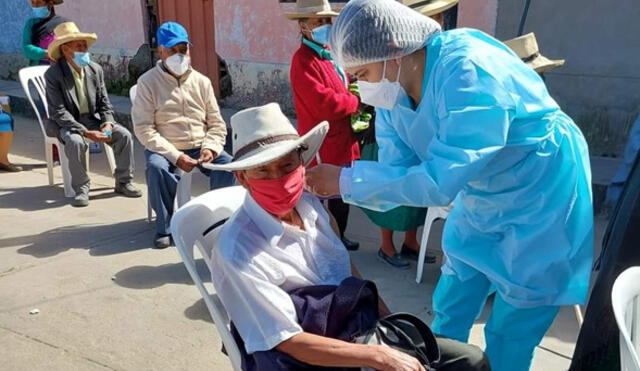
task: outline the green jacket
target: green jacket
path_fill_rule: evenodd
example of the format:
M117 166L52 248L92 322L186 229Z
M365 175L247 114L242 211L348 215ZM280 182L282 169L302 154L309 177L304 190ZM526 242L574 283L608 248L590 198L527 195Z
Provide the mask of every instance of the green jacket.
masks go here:
M32 44L32 32L33 24L38 19L32 18L26 21L23 31L22 50L25 56L29 61L29 66L38 65L43 59L47 58L47 50L44 49Z

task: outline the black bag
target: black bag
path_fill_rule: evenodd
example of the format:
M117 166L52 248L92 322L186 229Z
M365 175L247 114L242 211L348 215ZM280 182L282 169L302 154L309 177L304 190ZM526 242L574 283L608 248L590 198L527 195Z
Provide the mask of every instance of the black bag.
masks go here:
M378 344L387 346L411 356L415 358L424 366L426 370L435 370L435 366L440 359L440 353L435 336L427 324L417 317L408 313L396 313L386 316L378 321L376 328L363 337L359 339L358 343L369 344Z

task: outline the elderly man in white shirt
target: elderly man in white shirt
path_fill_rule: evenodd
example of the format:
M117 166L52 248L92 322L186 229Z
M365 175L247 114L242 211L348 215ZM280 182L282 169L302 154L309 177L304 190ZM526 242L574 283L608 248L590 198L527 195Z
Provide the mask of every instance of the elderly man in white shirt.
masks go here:
M328 122L321 123L301 138L276 103L248 109L235 114L231 120L233 135L234 161L227 164L204 164L212 170L234 171L238 182L249 191L242 206L227 222L221 232L218 243L212 254L212 280L221 300L243 340L248 354L275 349L307 364L328 367L357 367L384 370L425 370L416 359L393 349L377 345L354 344L305 332L297 321L296 310L288 292L303 287L323 285L337 285L353 274L348 253L342 246L335 222L317 198L304 191L305 166L313 159L328 131ZM488 363L479 348L446 339L437 339L442 354L439 370L489 370Z

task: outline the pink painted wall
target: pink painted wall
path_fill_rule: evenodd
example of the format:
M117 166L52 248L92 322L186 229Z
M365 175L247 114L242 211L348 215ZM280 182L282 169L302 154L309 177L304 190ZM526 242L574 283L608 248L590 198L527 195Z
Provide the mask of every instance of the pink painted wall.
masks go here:
M223 58L258 63L289 63L292 56L299 45L299 35L296 22L291 21L284 17L284 12L294 9L294 4L281 4L276 0L215 0L216 50ZM458 27L470 27L480 29L490 34L495 35L498 5L498 0L460 0Z
M479 29L492 35L495 35L497 21L498 5L498 0L460 0L458 16L458 27L469 27Z
M300 43L300 37L296 22L289 20L284 16L284 12L293 9L294 4L279 4L278 0L216 0L214 9L216 28L216 50L223 58L262 63L289 63L292 56Z
M99 38L94 48L123 50L129 53L134 52L145 42L144 23L142 9L142 4L140 0L70 0L56 8L58 14L70 19L76 23L81 31L96 33Z

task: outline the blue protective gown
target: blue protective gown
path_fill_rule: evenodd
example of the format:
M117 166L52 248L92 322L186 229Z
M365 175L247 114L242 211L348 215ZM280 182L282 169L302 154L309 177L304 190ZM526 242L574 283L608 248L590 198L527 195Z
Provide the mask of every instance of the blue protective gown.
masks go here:
M443 239L443 248L446 258L442 273L455 275L463 281L483 273L509 304L523 308L545 305L566 305L584 302L587 294L593 249L593 220L590 166L587 145L581 131L550 96L542 79L503 44L480 31L468 29L458 29L433 35L426 43L427 61L424 77L422 101L415 111L406 92L394 110L377 110L376 133L379 146L379 162L356 161L353 168L343 170L340 181L343 197L347 202L383 212L401 205L422 207L455 204L446 224Z

